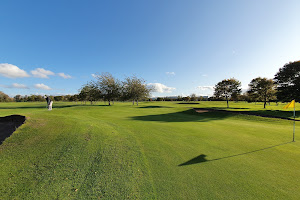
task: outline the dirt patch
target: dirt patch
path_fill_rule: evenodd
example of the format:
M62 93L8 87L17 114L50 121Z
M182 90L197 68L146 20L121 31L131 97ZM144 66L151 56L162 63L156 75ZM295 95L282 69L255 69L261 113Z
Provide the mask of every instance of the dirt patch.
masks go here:
M219 112L230 113L239 114L250 115L264 117L270 118L274 118L288 120L295 120L290 118L277 116L268 115L257 113L252 113L248 111L235 111L223 110L208 108L193 108L197 113L210 112ZM294 121L300 121L300 120L295 119L297 120Z
M0 146L4 140L8 137L20 126L24 123L26 119L25 116L17 115L10 115L12 116L0 117Z
M198 113L202 113L211 112L213 110L200 109L195 109L194 107L194 110Z

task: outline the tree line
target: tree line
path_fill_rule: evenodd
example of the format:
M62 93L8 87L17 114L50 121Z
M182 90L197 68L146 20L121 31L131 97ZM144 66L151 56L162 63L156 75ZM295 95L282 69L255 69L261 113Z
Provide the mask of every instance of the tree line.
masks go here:
M251 80L252 81L248 84L249 88L243 96L249 101L259 101L264 102L264 108L266 108L267 102L274 101L278 101L283 102L290 101L294 99L299 102L300 100L300 61L286 63L275 75L274 79L270 79L258 77ZM241 93L241 82L233 78L225 79L217 83L214 88L214 98L224 100L227 102L227 107L229 107L229 100L233 100L238 99L242 96Z
M44 96L40 95L24 95L26 96L19 95L15 95L13 98L8 96L8 95L0 91L0 102L44 102L45 100ZM69 95L49 96L52 100L57 101L71 101L69 102L75 101L79 101L78 94L74 94L76 95Z
M264 109L269 101L284 102L290 101L294 99L298 102L300 101L300 61L286 63L275 75L274 79L270 79L259 77L252 79L248 85L249 87L246 93L242 94L241 86L241 82L235 78L225 79L217 83L214 88L214 95L208 98L198 97L194 94L186 97L178 96L177 99L165 97L163 98L158 97L156 101L169 101L173 100L182 101L217 100L225 100L227 103L227 107L229 107L229 101L264 102ZM94 75L96 80L88 82L80 88L79 93L74 95L50 96L50 98L56 101L72 101L93 102L102 100L107 101L109 105L115 101L131 101L137 104L141 100L149 100L153 88L147 85L144 79L135 76L127 77L122 81L118 80L109 73L103 73ZM32 95L26 96L17 95L13 98L0 91L0 102L8 102L12 101L21 102L45 101L42 95Z

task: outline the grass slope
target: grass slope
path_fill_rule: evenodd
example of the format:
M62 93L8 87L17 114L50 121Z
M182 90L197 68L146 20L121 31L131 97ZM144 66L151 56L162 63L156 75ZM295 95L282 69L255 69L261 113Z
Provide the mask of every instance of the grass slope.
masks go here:
M298 169L300 161L299 142L290 143L292 134L292 121L226 113L195 113L190 107L216 107L224 109L225 102L202 102L198 105L179 104L170 102L141 103L139 107L134 107L129 103L117 103L113 106L95 105L85 105L55 102L52 112L45 110L45 103L0 103L1 116L19 114L27 116L28 120L10 137L6 139L0 147L0 199L298 199L300 194L300 173ZM261 112L267 112L258 105L242 103L231 103L232 108L241 108ZM274 110L284 114L274 103Z

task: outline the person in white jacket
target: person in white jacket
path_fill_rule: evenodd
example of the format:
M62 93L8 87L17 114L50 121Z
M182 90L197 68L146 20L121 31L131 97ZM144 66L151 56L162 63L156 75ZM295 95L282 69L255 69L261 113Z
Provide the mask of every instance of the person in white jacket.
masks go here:
M46 98L48 110L52 110L52 106L53 102L50 97L49 98L46 94L45 96L45 100Z

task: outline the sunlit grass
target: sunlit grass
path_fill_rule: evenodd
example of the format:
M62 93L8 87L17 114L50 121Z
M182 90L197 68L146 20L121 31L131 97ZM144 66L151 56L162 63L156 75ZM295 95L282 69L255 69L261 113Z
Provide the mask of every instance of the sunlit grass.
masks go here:
M112 106L106 106L101 102L94 105L75 103L54 102L52 111L46 110L46 103L0 103L1 116L16 114L26 115L27 121L11 137L6 139L0 147L0 199L191 199L297 199L300 194L300 174L299 170L300 154L296 131L296 142L290 143L292 139L292 121L235 114L214 112L204 113L196 113L191 109L194 107L226 109L226 102L201 102L197 105L181 104L174 102L142 102L138 108L128 103L117 102ZM230 102L231 110L255 111L266 112L262 104ZM271 103L267 108L272 115L274 109L281 115L286 115L282 104Z

